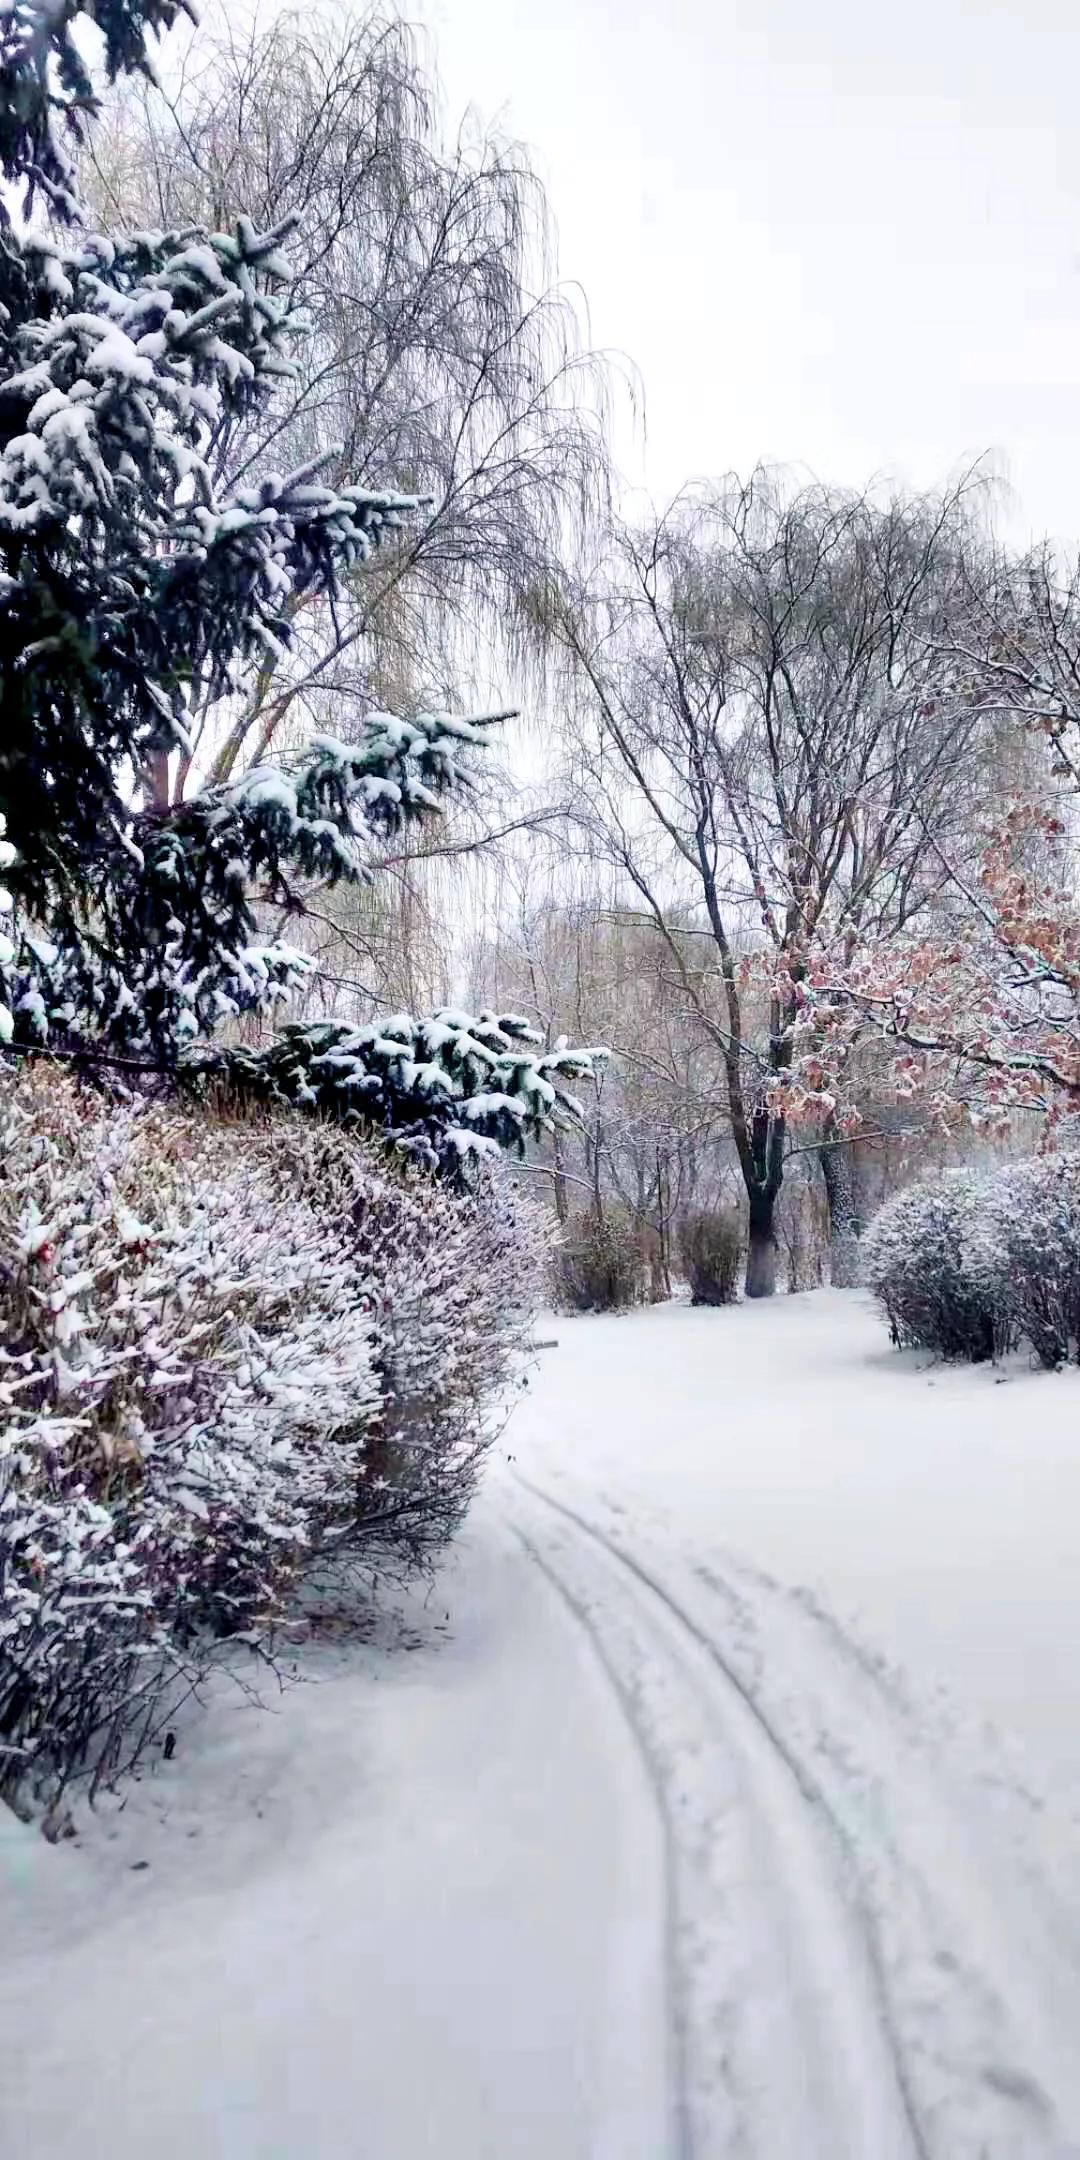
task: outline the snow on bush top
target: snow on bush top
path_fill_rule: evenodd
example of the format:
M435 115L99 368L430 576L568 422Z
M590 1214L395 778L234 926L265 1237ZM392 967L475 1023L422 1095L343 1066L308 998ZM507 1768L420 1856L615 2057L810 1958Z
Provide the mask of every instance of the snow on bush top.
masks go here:
M886 1311L895 1340L929 1347L946 1356L985 1358L1019 1343L1027 1343L1041 1363L1052 1368L1080 1355L1080 1153L1041 1156L979 1177L960 1169L897 1193L880 1211L863 1240L863 1278Z
M164 1107L116 1106L48 1069L0 1073L0 1741L0 1775L117 1768L137 1746L144 1718L193 1681L214 1636L264 1630L285 1610L302 1569L348 1555L421 1558L453 1530L467 1504L539 1282L530 1212L487 1187L460 1199L323 1123L285 1117L234 1123Z
M906 1188L884 1204L863 1239L862 1261L864 1280L885 1310L896 1342L931 1347L945 1356L991 1357L998 1344L995 1291L997 1271L991 1251L992 1231L985 1214L985 1179L959 1168Z

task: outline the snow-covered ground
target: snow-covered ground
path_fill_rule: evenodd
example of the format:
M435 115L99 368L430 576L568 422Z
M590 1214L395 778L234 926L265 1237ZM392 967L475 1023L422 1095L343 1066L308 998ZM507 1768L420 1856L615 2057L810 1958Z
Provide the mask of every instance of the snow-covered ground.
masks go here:
M0 1825L0 2151L31 2160L189 2160L921 2160L1062 2160L1080 2147L1080 1377L931 1369L895 1355L861 1297L825 1294L712 1314L673 1307L630 1318L560 1322L466 1535L429 1598L407 1601L374 1642L327 1639L296 1651L300 1684L262 1716L230 1689L183 1730L175 1757L69 1845L52 1849L12 1819Z

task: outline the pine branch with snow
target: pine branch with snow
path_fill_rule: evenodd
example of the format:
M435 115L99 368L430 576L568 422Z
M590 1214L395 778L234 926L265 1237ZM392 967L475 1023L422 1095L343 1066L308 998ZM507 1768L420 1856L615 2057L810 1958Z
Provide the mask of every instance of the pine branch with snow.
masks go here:
M6 66L0 77L0 162L13 199L43 187L60 219L60 237L25 227L12 208L0 210L0 664L6 692L1 783L16 921L57 950L54 961L35 951L5 957L6 1006L33 1040L56 1025L89 1035L119 1015L127 1042L149 970L181 969L180 1016L190 1023L190 979L199 977L207 1011L236 1007L236 982L218 1007L207 971L253 942L253 916L233 864L279 878L286 855L299 874L355 875L365 834L418 814L459 779L464 751L483 740L484 728L431 715L403 723L371 715L357 747L313 746L298 777L260 772L239 792L220 791L169 820L147 783L155 762L188 748L191 684L226 692L248 666L274 661L304 595L331 605L336 584L412 514L414 498L336 483L321 463L218 491L209 454L218 433L291 370L292 319L285 229L261 234L243 217L232 232L95 234L84 226L68 155L94 107L75 29L79 10L24 1L2 14ZM174 6L117 0L93 10L110 75L143 65L143 30L168 26ZM169 1000L160 994L143 1036L167 1058ZM246 977L243 965L232 971L242 990L264 980L275 995L288 967Z
M332 608L337 585L412 516L415 498L342 484L323 462L219 486L213 448L237 417L270 400L293 364L287 228L261 233L243 216L229 234L195 230L97 235L85 225L71 161L95 108L70 1L21 0L0 10L7 66L0 78L0 163L13 197L43 192L54 213L52 230L37 231L0 206L0 658L5 720L0 787L12 905L0 955L0 1028L19 1045L140 1058L166 1072L240 1015L275 1012L303 979L306 961L284 936L267 936L261 909L302 905L303 888L369 878L377 844L464 787L498 717L367 714L351 743L317 735L288 763L266 763L177 804L169 800L168 759L190 756L193 695L226 696L252 667L272 673L302 600ZM296 1030L266 1054L221 1053L220 1067L259 1092L353 1116L368 1114L429 1162L454 1163L576 1115L570 1082L594 1069L588 1053L539 1054L522 1023L441 1014L366 1031ZM92 10L109 77L144 66L144 34L169 27L176 0L104 0Z
M573 1086L600 1074L605 1051L568 1047L563 1041L544 1051L541 1038L524 1017L484 1012L475 1017L447 1007L426 1019L397 1014L356 1029L330 1022L286 1025L267 1050L230 1047L200 1053L187 1060L184 1070L193 1079L215 1078L259 1099L320 1111L344 1123L360 1123L387 1131L398 1148L418 1162L467 1182L478 1160L504 1149L523 1151L525 1142L581 1122L582 1108Z
M19 1041L90 1045L95 1040L170 1070L193 1041L212 1035L222 1022L284 1002L307 972L308 959L285 940L268 940L259 920L259 904L291 905L301 885L367 882L378 843L427 813L439 795L471 785L467 759L482 749L500 714L465 722L450 715L422 714L409 721L378 712L367 717L357 744L315 735L287 766L263 764L228 784L207 789L162 817L146 811L89 866L83 887L53 914L51 939L32 938L8 956L7 982Z

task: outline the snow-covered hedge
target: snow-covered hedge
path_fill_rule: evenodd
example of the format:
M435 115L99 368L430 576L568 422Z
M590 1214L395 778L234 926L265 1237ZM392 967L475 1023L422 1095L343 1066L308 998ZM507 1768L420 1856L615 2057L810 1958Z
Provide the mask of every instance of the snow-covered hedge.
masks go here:
M495 1423L502 1417L535 1308L546 1287L550 1236L547 1219L496 1165L464 1194L420 1170L393 1163L385 1150L319 1120L276 1117L271 1126L279 1170L302 1192L322 1191L344 1236L372 1325L372 1353L381 1409L365 1450L366 1473L358 1522L360 1550L402 1551L417 1559L454 1532L467 1506ZM352 1533L323 1540L322 1555L358 1549Z
M76 1770L109 1775L134 1758L204 1668L216 1639L246 1633L263 1642L309 1568L349 1557L421 1556L453 1530L471 1494L499 1391L509 1379L537 1276L531 1222L487 1186L463 1201L336 1130L294 1117L231 1123L170 1108L117 1107L42 1069L0 1077L0 1786L50 1790Z
M988 1233L983 1242L992 1253L996 1276L995 1292L999 1305L1007 1312L1015 1335L1027 1341L1042 1364L1052 1368L1080 1356L1080 1154L1068 1153L1043 1157L1012 1167L991 1180L987 1194Z
M1008 1338L1008 1319L998 1300L999 1270L994 1228L988 1210L988 1187L985 1180L961 1168L904 1189L884 1204L865 1234L862 1251L863 1277L885 1312L896 1344L929 1347L944 1357L980 1361L993 1357Z
M1025 1343L1043 1365L1051 1368L1080 1357L1080 1153L1040 1157L979 1177L960 1169L908 1188L884 1204L863 1239L863 1277L886 1312L896 1342L926 1346L944 1356L984 1359Z

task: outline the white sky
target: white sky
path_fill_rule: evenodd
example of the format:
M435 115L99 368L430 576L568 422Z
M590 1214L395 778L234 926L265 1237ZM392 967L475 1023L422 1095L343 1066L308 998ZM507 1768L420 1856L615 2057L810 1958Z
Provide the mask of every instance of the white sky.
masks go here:
M1080 540L1080 3L1066 0L816 0L668 0L666 11L625 0L419 0L434 35L451 115L470 102L528 143L554 201L562 272L585 286L594 343L623 349L639 366L647 401L645 446L620 435L620 456L631 477L665 497L689 477L746 469L760 457L805 466L827 481L860 484L876 473L931 486L987 450L1012 487L1008 524L1014 540L1042 530Z

